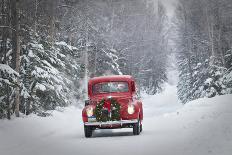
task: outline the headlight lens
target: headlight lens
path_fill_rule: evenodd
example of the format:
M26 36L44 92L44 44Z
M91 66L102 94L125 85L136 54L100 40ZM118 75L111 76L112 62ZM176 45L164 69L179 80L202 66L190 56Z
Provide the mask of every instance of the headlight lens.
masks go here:
M92 107L88 107L86 110L87 116L89 117L93 116L93 108Z
M128 107L128 114L133 114L135 112L135 108L133 104L129 104Z

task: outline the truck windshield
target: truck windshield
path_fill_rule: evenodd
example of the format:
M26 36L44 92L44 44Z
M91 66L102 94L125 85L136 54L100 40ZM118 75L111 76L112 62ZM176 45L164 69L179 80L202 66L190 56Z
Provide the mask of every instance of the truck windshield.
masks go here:
M98 83L93 85L93 94L111 93L120 92L127 92L129 91L129 87L127 82L105 82L101 83Z

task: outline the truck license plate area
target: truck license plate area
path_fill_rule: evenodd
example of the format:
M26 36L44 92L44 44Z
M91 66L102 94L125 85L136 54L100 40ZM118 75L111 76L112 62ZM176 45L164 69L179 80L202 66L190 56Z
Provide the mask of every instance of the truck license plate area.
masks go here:
M88 117L88 122L96 122L96 118L94 117Z

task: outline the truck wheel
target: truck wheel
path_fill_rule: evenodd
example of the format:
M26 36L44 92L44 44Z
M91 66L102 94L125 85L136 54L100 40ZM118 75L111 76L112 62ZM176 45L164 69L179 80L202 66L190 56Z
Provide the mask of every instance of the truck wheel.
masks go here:
M92 128L89 126L84 126L84 129L85 137L88 138L92 136Z
M133 125L133 134L135 135L139 135L140 133L140 120L138 120L138 122Z
M140 128L140 132L142 132L143 128L141 123Z

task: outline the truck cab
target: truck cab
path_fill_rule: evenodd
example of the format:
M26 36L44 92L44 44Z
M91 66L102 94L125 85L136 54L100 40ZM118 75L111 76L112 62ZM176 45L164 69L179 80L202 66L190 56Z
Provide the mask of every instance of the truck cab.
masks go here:
M142 130L143 112L142 102L137 98L136 91L136 86L135 81L133 77L129 75L115 75L113 76L107 76L97 77L93 78L88 81L88 99L85 103L85 107L83 108L82 115L83 120L85 137L91 137L94 130L99 129L105 129L128 128L133 128L133 135L139 135Z

